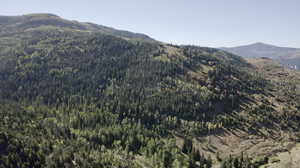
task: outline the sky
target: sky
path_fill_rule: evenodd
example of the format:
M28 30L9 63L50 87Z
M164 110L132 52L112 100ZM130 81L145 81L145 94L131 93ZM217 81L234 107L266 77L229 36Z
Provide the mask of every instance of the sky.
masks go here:
M214 47L229 47L249 44L257 42L262 42L282 46L300 48L300 0L1 0L0 11L0 15L21 15L31 13L50 13L55 14L67 19L87 22L91 22L124 30L146 34L157 40L174 44L187 44Z

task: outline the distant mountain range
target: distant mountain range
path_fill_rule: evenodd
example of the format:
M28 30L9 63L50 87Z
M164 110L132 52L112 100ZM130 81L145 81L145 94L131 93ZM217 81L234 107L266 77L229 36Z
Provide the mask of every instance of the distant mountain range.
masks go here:
M280 47L268 44L262 43L258 42L260 43L256 43L248 45L234 47L228 48L223 47L221 49L246 58L257 58L264 57L273 59L286 66L293 69L299 69L300 65L300 49L296 48Z

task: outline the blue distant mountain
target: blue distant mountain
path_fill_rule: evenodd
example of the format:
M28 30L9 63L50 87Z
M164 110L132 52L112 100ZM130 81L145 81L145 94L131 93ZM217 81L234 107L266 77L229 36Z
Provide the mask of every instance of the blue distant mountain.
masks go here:
M258 58L262 57L269 58L273 59L284 65L293 69L299 69L300 65L300 50L299 48L295 48L281 47L263 43L259 42L253 44L247 45L228 48L225 47L221 48L221 49L234 54L247 58Z

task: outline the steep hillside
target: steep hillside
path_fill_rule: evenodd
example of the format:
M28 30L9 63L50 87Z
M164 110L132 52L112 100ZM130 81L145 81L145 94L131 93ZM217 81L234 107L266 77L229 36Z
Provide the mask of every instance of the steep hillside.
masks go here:
M221 48L221 49L232 53L246 58L259 58L264 57L273 59L288 67L293 69L297 69L300 65L300 49L294 48L280 47L272 45L261 43L256 43L254 44L248 45L229 48Z
M300 116L299 93L295 92L299 87L297 72L291 71L284 77L273 78L265 65L259 62L247 61L240 57L217 49L189 46L178 46L160 43L147 38L123 36L117 33L108 33L100 30L95 31L85 27L83 23L64 20L54 15L37 14L15 17L0 17L0 30L7 33L0 34L0 116L4 119L0 121L0 167L137 167L209 167L221 165L226 166L237 162L242 167L255 167L267 163L267 160L258 160L257 156L267 158L272 154L286 149L286 145L278 146L278 144L291 144L297 141ZM270 146L260 146L262 141L267 144L277 144ZM286 69L273 64L270 68Z

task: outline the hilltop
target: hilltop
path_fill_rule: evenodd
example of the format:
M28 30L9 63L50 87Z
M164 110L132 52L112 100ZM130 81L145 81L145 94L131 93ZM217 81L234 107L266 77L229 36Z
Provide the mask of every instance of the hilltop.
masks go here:
M255 167L268 163L268 158L279 152L287 150L299 140L298 134L300 117L299 110L299 72L288 70L266 59L248 60L218 49L193 46L179 46L158 42L147 36L88 23L66 20L51 14L32 14L13 17L0 17L0 115L4 118L0 122L0 142L1 150L0 163L6 167L209 167L221 165L226 166L236 163L242 166ZM280 76L269 73L275 70Z
M0 34L3 38L3 36L11 36L20 33L33 31L42 30L60 29L60 31L69 31L85 33L100 33L120 37L126 39L126 38L131 39L151 41L155 41L153 39L146 35L138 33L133 33L128 31L120 30L115 29L110 27L90 23L74 21L67 20L53 14L41 13L39 14L32 14L17 16L0 16L0 21L1 29Z

